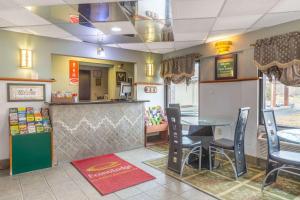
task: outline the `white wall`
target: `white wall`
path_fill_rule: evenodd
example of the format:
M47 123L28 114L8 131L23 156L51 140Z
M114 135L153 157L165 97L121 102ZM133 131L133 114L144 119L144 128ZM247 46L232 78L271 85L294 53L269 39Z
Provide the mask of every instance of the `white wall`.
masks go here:
M39 109L43 106L45 106L44 102L7 102L7 83L19 83L21 82L5 81L0 81L0 123L0 160L7 159L9 158L9 126L8 124L9 108L20 107L34 107L35 109ZM45 84L46 88L46 101L49 102L51 101L51 83L43 83L35 82L32 84ZM32 83L30 82L25 82L28 83Z
M256 148L252 148L256 146L257 134L258 98L257 93L249 92L250 91L257 91L258 81L246 81L244 82L220 83L206 83L200 84L200 116L206 118L204 117L212 118L210 117L229 120L233 123L231 127L223 127L216 131L216 137L221 138L221 137L230 139L234 139L234 133L235 123L237 119L238 111L239 107L249 107L251 108L246 130L245 141L246 154L256 156Z
M142 100L149 100L150 102L145 103L145 107L160 105L163 109L164 107L164 85L151 85L139 84L135 86L137 97L137 99ZM145 93L144 91L144 87L147 86L153 86L157 87L157 93Z

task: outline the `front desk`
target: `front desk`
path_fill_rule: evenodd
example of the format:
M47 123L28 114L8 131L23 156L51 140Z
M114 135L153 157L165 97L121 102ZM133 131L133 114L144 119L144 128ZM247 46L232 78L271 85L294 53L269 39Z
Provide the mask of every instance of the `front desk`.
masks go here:
M53 164L57 164L60 162L68 162L93 156L119 152L133 149L143 147L144 143L144 101L107 101L105 102L84 102L69 104L58 104L50 103L49 105L53 129Z

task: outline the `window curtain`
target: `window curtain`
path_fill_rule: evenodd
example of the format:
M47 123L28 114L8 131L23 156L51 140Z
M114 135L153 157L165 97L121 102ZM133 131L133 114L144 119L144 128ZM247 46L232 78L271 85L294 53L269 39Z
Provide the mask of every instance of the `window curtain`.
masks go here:
M300 32L292 32L285 34L276 36L264 39L257 40L255 44L254 53L254 60L255 64L263 73L267 75L270 81L274 78L278 80L285 85L290 86L300 86Z
M172 83L177 84L185 82L188 85L191 81L191 77L194 76L195 70L195 60L200 57L199 56L198 54L191 54L183 56L167 59L162 61L161 66L161 76L164 80L166 84L170 84Z

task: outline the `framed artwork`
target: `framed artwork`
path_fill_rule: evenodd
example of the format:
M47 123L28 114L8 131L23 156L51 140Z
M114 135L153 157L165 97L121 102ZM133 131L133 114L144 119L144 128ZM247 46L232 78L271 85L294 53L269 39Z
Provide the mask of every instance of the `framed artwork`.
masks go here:
M46 91L45 90L45 84L32 84L14 83L8 83L7 86L7 101L10 102L17 102L36 101L45 101L45 95Z
M229 55L225 55L217 56L215 59L215 80L221 80L232 79L236 79L237 77L237 54L227 54Z
M95 79L96 83L96 86L101 86L101 78L99 77Z
M127 82L126 76L126 72L116 72L116 83L119 87L121 84L121 82Z

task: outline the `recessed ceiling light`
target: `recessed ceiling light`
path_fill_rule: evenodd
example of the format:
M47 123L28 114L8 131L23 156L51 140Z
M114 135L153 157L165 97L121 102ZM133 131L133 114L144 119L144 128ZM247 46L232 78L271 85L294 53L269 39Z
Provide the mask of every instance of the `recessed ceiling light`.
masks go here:
M26 9L30 11L33 11L33 7L31 6L25 6Z
M113 27L110 29L114 32L120 32L122 29L119 27Z

